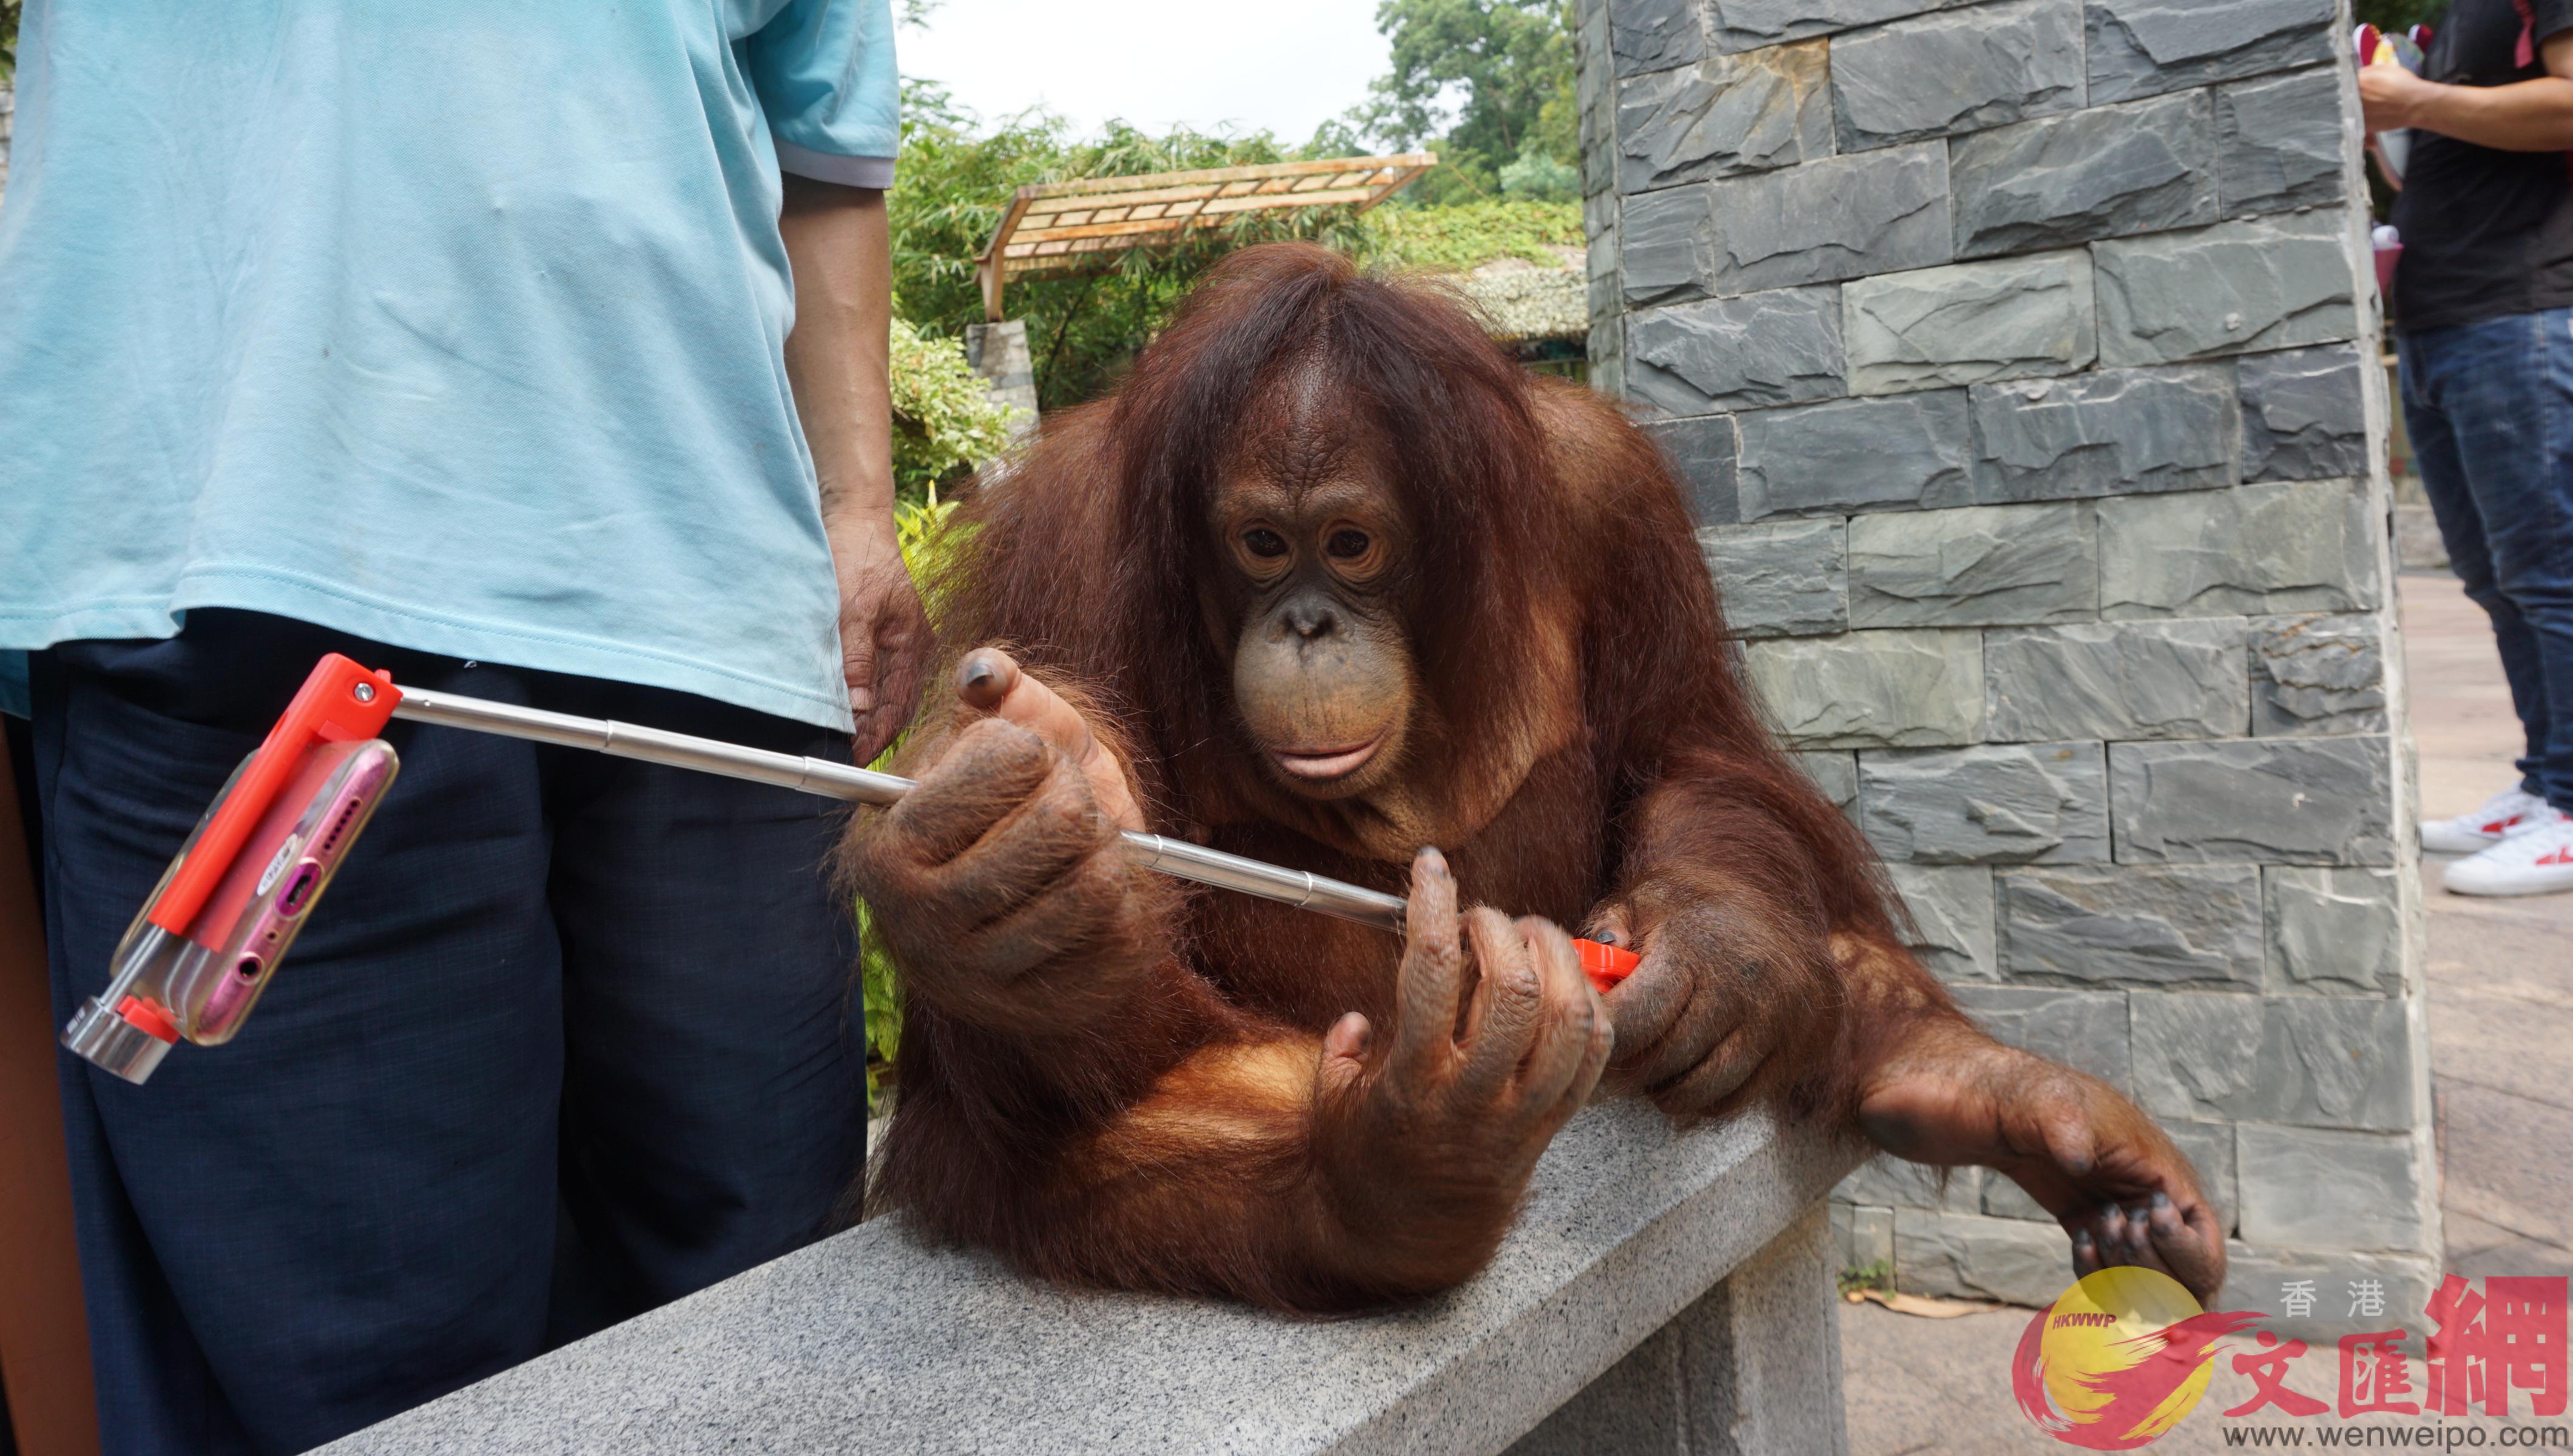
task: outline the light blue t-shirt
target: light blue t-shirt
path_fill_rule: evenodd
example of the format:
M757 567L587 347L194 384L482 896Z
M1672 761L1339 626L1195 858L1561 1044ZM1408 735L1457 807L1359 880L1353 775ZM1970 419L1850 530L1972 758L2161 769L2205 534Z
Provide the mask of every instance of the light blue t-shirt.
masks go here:
M15 153L0 217L0 650L79 639L168 637L193 606L253 608L424 650L677 689L824 726L849 726L836 629L837 591L782 354L793 298L777 221L784 170L857 186L888 187L898 146L898 87L888 0L628 0L618 5L459 0L433 5L300 0L31 0L20 39ZM24 713L23 652L0 651L17 673L11 709Z

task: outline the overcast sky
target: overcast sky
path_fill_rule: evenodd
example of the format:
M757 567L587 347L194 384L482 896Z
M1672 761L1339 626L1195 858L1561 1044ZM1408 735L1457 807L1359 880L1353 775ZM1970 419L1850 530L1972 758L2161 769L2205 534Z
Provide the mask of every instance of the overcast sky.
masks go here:
M958 101L994 121L1041 101L1085 133L1118 116L1153 131L1184 123L1199 129L1271 130L1289 146L1304 142L1318 124L1362 100L1370 81L1388 69L1386 41L1373 28L1375 0L944 0L926 29L903 29L897 41L902 72L949 85Z

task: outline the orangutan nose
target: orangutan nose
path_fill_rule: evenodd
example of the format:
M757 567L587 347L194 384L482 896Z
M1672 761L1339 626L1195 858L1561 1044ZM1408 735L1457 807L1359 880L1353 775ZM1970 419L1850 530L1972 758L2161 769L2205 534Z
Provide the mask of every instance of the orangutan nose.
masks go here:
M1288 603L1284 612L1286 622L1297 636L1309 641L1329 634L1337 625L1336 613L1327 601L1307 599Z

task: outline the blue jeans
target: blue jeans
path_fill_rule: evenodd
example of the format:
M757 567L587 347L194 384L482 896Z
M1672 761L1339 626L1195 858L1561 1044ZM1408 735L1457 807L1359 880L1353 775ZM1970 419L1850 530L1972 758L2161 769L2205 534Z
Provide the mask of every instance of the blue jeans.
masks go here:
M794 1249L823 1231L862 1159L864 1092L852 926L824 873L838 806L792 792L450 729L396 722L386 735L403 757L397 784L238 1039L224 1048L178 1047L145 1087L60 1058L80 1248L106 1452L300 1451L529 1358L556 1343ZM338 649L407 683L845 759L846 738L684 695L389 649L269 616L200 609L171 641L66 643L33 658L33 740L56 1020L104 985L111 951L191 826L323 650Z
M2419 472L2455 571L2468 594L2491 618L2505 675L2526 736L2521 788L2573 813L2573 309L2557 309L2399 337L2402 403Z

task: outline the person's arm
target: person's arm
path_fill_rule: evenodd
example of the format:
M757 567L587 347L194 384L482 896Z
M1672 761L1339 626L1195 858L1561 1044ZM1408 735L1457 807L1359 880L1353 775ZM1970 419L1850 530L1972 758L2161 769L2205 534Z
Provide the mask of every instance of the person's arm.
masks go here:
M842 599L840 627L858 763L872 760L915 713L932 636L899 548L893 513L889 347L892 308L890 246L883 191L834 184L787 174L780 225L795 290L796 321L785 346L785 363L820 485L822 513Z
M2573 31L2547 38L2540 50L2547 76L2493 88L2430 83L2398 65L2365 66L2359 69L2358 85L2367 128L2372 132L2410 127L2427 130L2465 142L2499 150L2523 152L2573 151Z

